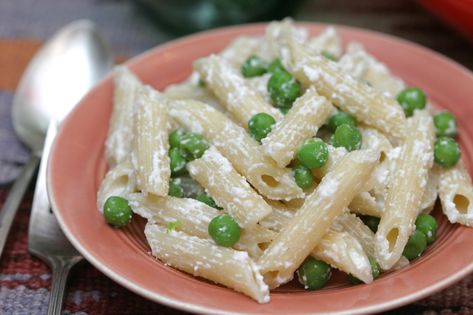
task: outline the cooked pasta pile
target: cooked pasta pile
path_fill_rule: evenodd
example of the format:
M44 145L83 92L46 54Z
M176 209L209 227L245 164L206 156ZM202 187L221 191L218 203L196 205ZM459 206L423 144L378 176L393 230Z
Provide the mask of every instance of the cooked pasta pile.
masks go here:
M269 291L290 281L296 276L304 288L311 290L322 288L331 276L331 267L345 272L353 283L370 283L384 271L401 268L420 255L435 239L437 223L429 214L439 196L443 211L450 222L473 226L473 185L460 157L455 117L447 112L435 112L421 88L407 86L358 43L349 43L345 51L336 30L331 27L310 38L305 29L295 27L289 19L269 24L263 37L238 37L223 51L195 61L193 74L184 82L170 86L161 93L142 82L124 66L116 68L114 104L105 151L109 169L98 192L97 205L108 223L116 227L128 225L134 213L147 219L145 234L154 256L170 266L224 285L263 303L270 301Z

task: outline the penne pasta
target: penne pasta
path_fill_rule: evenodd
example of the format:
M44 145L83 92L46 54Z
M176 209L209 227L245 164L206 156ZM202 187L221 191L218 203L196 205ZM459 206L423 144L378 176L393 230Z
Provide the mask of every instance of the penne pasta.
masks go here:
M347 212L344 212L336 218L332 227L332 228L347 232L359 242L368 256L375 258L375 247L374 243L375 239L375 235L368 226L367 226L356 216ZM396 270L405 266L409 264L408 258L401 256L399 260L389 269L384 269L380 268L385 271L392 270ZM338 226L338 228L334 227Z
M168 193L169 181L171 172L169 164L170 162L168 155L169 146L168 141L168 123L167 106L164 98L160 93L148 86L143 86L136 92L137 100L134 113L134 140L131 160L136 174L137 182L137 186L145 193L150 193L165 197Z
M255 226L258 222L270 213L272 209L264 200L261 196L254 191L245 179L235 170L231 164L215 147L211 147L206 151L202 157L191 162L187 166L188 171L192 178L199 182L214 199L221 206L233 217L242 228Z
M266 138L262 138L262 149L265 154L274 160L279 167L286 167L294 157L297 149L304 141L316 135L317 131L326 121L332 111L332 106L325 98L318 95L314 88L309 88L304 94L296 100L293 106L284 118L276 124Z
M142 84L137 77L133 74L124 66L117 66L114 71L114 79L115 85L113 107L112 114L110 119L108 135L105 144L105 155L108 165L112 168L116 165L130 158L131 147L133 131L133 120L129 118L133 117L133 110L135 98L135 94Z
M172 100L181 100L192 99L200 101L212 106L217 110L224 111L223 107L220 104L216 98L206 87L200 86L203 83L199 83L199 76L197 72L193 72L185 82L180 83L171 85L166 88L163 93L166 98Z
M377 202L373 196L368 192L361 192L354 197L349 206L350 211L356 213L364 215L368 215L377 217L381 217L383 209Z
M145 228L145 234L152 251L152 255L159 259L168 265L191 274L222 284L236 291L247 295L261 303L267 303L270 299L268 286L263 282L263 278L260 273L256 265L246 252L223 247L215 245L211 241L188 235L182 232L176 231L172 231L168 232L164 227L154 224L148 223Z
M196 236L200 238L209 238L208 231L208 224L213 218L219 215L219 211L197 200L188 198L180 198L168 196L166 197L160 197L152 195L145 196L140 193L135 193L128 196L129 205L135 213L146 219L149 223L164 225L175 222L179 222L176 229L183 231L187 234Z
M371 86L380 92L385 93L391 97L396 97L405 86L404 82L399 78L392 75L386 66L364 50L363 46L361 44L352 42L348 44L347 53L340 59L339 64L343 71L348 73L357 79Z
M135 191L136 187L136 182L132 165L129 161L125 160L107 172L103 180L97 193L97 207L100 212L103 212L103 208L106 201L109 197L114 196L119 196L125 198L131 193Z
M347 232L336 232L330 229L323 237L312 252L311 255L316 258L322 260L336 268L354 276L365 283L371 283L373 279L371 266L368 257L359 241Z
M422 201L418 212L430 213L433 209L437 200L438 194L439 193L440 167L435 166L430 169L427 181L426 188L422 197Z
M273 161L264 157L261 153L259 144L242 128L238 126L223 114L203 103L189 100L190 101L176 101L170 102L170 113L171 117L191 131L202 133L207 140L218 149L220 153L228 159L236 170L248 180L253 187L261 194L270 199L291 199L300 198L304 196L302 189L298 187L293 178L291 170L278 168Z
M267 103L258 92L247 85L243 77L222 57L215 55L210 56L199 60L194 63L194 68L200 75L202 79L206 82L207 86L215 95L221 103L242 127L247 128L248 122L255 114L264 112L269 114L277 120L281 119L282 115L279 110Z
M370 263L361 243L353 236L342 230L338 230L332 227L338 221L338 217L332 226L322 238L320 242L311 252L311 256L321 260L342 271L353 275L364 282L369 283L373 280L372 276ZM272 213L265 218L261 223L262 226L269 228L277 232L284 228L294 216L294 212L274 209ZM278 286L277 278L268 278L265 280L269 282L270 287Z
M255 54L260 54L262 48L263 42L263 38L259 37L247 36L240 36L231 42L220 54L221 57L227 60L236 68L240 67L241 64L245 61L248 56Z
M426 111L416 111L413 117L408 121L406 133L410 135L402 146L399 158L396 162L396 171L391 173L385 202L385 206L375 239L376 258L382 269L389 269L398 261L409 238L415 227L414 223L418 214L428 177L428 173L433 164L433 144L435 135L432 118Z
M330 26L314 37L310 38L307 44L309 48L318 53L326 52L332 54L336 58L340 57L342 53L342 45L340 36L334 27Z
M271 22L266 28L265 35L265 47L268 52L267 54L270 55L271 59L277 58L280 53L280 41L285 41L290 38L295 38L301 42L305 42L308 38L308 34L307 30L303 28L299 28L295 27L291 18L285 18L284 20Z
M304 86L309 86L314 85L319 93L325 97L336 106L343 110L355 116L357 120L375 128L390 136L400 140L404 139L405 118L404 113L400 105L395 100L377 92L368 86L343 73L335 62L330 61L321 56L312 56L308 53L307 48L291 40L289 47L292 60L294 75Z
M351 211L362 214L371 215L379 217L381 215L382 209L376 201L366 190L370 190L370 189L375 181L373 177L376 171L379 167L379 164L375 169L375 170L370 177L369 181L365 185L361 193L357 194L350 203L349 207ZM349 152L343 147L336 148L330 145L327 145L329 153L329 157L325 165L320 168L313 169L313 173L316 178L321 179L330 171L336 166L336 164Z
M471 178L466 169L461 159L455 166L448 168L439 168L439 196L442 206L443 212L451 223L459 223L468 226L473 227L473 188Z
M360 218L353 214L346 212L344 212L335 219L334 224L340 226L340 230L347 232L358 240L366 253L371 257L375 257L374 243L374 239L375 235L368 226L366 226Z
M364 183L377 163L379 157L377 152L369 150L361 150L348 153L340 162L336 164L335 168L324 177L316 190L307 197L301 209L297 211L294 217L283 229L258 260L262 273L273 286L285 283L293 278L293 273L310 253L318 244L323 236L328 230L332 222L348 205L351 200L361 189Z
M128 194L129 205L135 213L146 219L150 223L162 225L175 224L175 229L194 236L205 239L210 239L208 232L208 226L211 220L222 212L203 203L194 199L186 198L178 198L169 196L165 197L159 197L151 195L145 196L139 193ZM234 248L247 251L251 257L257 258L262 254L261 245L269 243L275 236L273 232L256 224L254 227L242 229L240 240L234 246Z

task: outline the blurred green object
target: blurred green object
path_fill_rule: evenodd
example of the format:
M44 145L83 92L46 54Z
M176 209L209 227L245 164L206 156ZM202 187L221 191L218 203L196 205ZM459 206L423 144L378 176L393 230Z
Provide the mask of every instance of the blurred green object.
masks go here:
M168 28L175 32L182 34L209 29L220 26L238 24L261 21L267 21L284 18L291 15L303 0L294 0L290 1L284 0L139 0L133 1L141 6L144 10L155 22Z

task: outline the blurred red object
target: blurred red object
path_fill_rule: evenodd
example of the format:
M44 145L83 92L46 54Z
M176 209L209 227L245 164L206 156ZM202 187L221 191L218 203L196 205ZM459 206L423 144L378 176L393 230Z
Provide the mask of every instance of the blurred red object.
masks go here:
M458 31L467 36L471 40L473 40L473 0L419 0L420 3L426 8L439 17Z

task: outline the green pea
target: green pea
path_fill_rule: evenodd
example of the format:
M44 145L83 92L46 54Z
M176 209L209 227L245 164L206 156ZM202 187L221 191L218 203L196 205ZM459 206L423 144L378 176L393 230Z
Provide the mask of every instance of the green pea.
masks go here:
M209 146L208 144L201 134L195 133L189 133L184 136L184 137L181 142L181 145L185 150L191 154L191 159L196 159L201 157L208 148Z
M427 239L425 234L419 230L415 230L409 238L407 243L404 249L403 254L407 259L412 260L420 256L427 246Z
M447 137L440 137L435 141L434 148L434 159L436 163L442 166L446 167L450 167L456 164L460 158L461 154L460 148L458 144L454 139Z
M361 133L358 128L355 127L348 124L343 124L336 128L334 135L333 142L333 146L338 147L345 147L349 151L360 149L362 142L362 138Z
M131 221L132 215L132 211L126 199L118 196L110 196L106 201L104 205L103 214L107 223L115 227L122 227L127 225Z
M426 102L426 96L422 90L418 88L414 87L408 87L401 91L397 97L397 100L401 106L404 110L406 117L412 116L415 110L425 108Z
M252 116L248 123L248 129L251 136L255 139L260 142L264 138L271 132L273 126L276 122L272 116L268 114L263 112L264 113L259 113Z
M180 184L180 179L172 179L169 181L169 185L168 194L170 196L181 198L185 197L184 196L184 190L182 186Z
M343 124L347 124L356 127L357 125L355 118L351 115L347 113L343 112L339 112L330 117L328 124L329 129L332 133L335 132L338 127Z
M206 87L206 82L204 80L200 79L199 78L197 85L199 86L197 87L204 88Z
M267 88L271 98L277 107L283 107L290 108L295 100L300 94L300 87L298 82L293 78L291 74L285 71L275 71L271 76L268 82Z
M187 133L184 130L180 129L176 129L169 134L169 143L171 148L177 148L181 146L181 144L182 140L186 137Z
M435 115L434 116L434 124L436 129L436 133L439 137L443 136L454 137L457 135L457 123L455 117L451 113L447 112L442 112Z
M282 64L280 59L279 58L275 58L269 65L268 68L268 72L273 73L280 71L287 71Z
M313 257L308 257L298 269L296 273L298 277L299 282L303 285L305 289L311 290L315 290L321 288L327 283L331 276L331 269L329 265L322 261L314 259Z
M303 189L305 189L311 187L314 181L313 176L311 170L307 167L301 164L298 164L294 169L294 178L297 185Z
M267 72L267 65L262 59L255 55L251 55L244 61L241 67L241 72L244 77L249 78L253 77L260 76Z
M311 169L315 168L319 168L325 165L328 159L329 152L326 144L322 140L318 139L309 139L304 142L300 147L297 154L298 159L301 163L303 165Z
M321 55L327 59L331 60L332 61L337 61L337 57L335 55L328 51L324 50L321 53Z
M238 224L230 215L226 214L221 214L210 221L208 228L208 232L217 245L226 247L230 247L234 245L238 241L240 237L240 228Z
M371 267L373 280L379 277L380 273L379 265L377 264L376 259L370 256L368 256L368 257L370 264ZM348 276L349 281L354 284L359 284L363 282L351 274L350 274Z
M215 208L221 210L222 208L218 206L212 197L204 193L197 195L196 200L197 200L204 203L213 208Z
M280 107L279 110L283 115L286 115L290 109L291 108L288 108Z
M377 231L380 220L380 218L374 216L364 215L359 216L366 226L367 225L375 234Z
M184 173L186 169L186 165L187 161L182 149L175 147L174 147L169 150L170 165L171 171L172 176L180 175Z
M435 241L436 237L437 227L438 227L436 219L432 216L428 214L420 214L417 218L415 223L416 227L416 230L418 230L424 233L426 237L427 241L428 246L429 245Z

